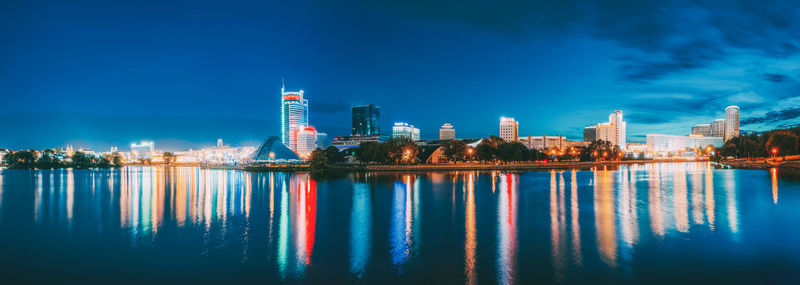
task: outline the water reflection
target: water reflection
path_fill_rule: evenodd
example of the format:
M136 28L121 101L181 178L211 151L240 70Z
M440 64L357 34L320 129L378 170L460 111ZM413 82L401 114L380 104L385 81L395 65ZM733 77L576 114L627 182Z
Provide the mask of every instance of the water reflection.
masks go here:
M513 284L516 276L517 230L516 226L517 218L517 211L516 207L517 203L518 179L518 175L514 174L501 174L499 177L498 186L499 190L497 222L499 243L497 249L497 259L498 283L503 284Z
M709 163L621 165L589 171L558 171L511 173L491 172L391 174L360 174L321 180L318 197L317 182L305 173L252 173L219 169L134 167L110 171L63 170L37 170L15 179L30 187L28 203L16 203L5 170L0 170L0 215L20 209L39 229L71 234L89 231L101 234L89 238L119 236L123 245L136 249L157 248L179 237L191 236L185 244L174 243L170 246L188 248L188 255L206 258L231 257L234 263L268 263L256 266L277 280L314 278L314 270L337 273L337 267L329 264L333 250L321 247L341 244L341 275L368 281L383 274L414 275L432 262L425 259L438 254L463 254L463 264L450 265L442 274L459 274L468 285L482 282L510 284L531 280L521 266L535 264L552 271L555 282L569 282L575 272L609 270L627 273L643 254L640 248L663 250L682 247L698 233L709 239L723 238L740 242L738 233L747 226L740 224L739 207L754 203L749 199L741 206L737 200L751 197L745 192L737 192L737 171L714 169ZM768 181L763 174L761 195L771 186L773 204L778 205L778 174L773 168ZM782 186L781 206L793 201L790 181ZM545 254L520 254L542 248ZM724 234L706 235L716 229ZM378 179L360 180L361 175ZM460 193L464 204L456 199ZM464 241L460 242L462 225Z

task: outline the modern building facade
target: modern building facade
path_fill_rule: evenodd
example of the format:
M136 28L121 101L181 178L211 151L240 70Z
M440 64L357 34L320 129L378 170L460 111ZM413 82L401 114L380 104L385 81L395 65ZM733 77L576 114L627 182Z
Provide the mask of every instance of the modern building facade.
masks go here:
M691 135L704 136L708 137L712 136L712 128L711 124L699 124L691 128Z
M583 141L588 142L592 142L596 140L597 138L597 127L596 125L594 126L589 126L584 128L583 135Z
M282 86L281 91L282 95L281 100L281 139L284 145L288 146L291 149L297 151L298 147L296 139L294 135L298 130L302 130L308 127L309 120L308 115L308 100L304 99L302 90L295 92L286 92L284 86Z
M440 129L439 134L439 139L442 140L454 140L455 138L455 130L453 126L449 123L445 123Z
M509 142L518 141L519 135L519 122L515 121L514 117L501 117L499 127L499 136L505 141Z
M130 149L131 147L131 154L132 158L141 159L146 159L155 156L154 143L153 141L145 141L139 144L131 144Z
M711 136L714 137L724 137L725 127L725 120L723 119L716 119L711 125Z
M380 107L371 104L361 106L352 106L352 136L365 136L380 135Z
M266 139L254 153L252 158L254 162L260 163L269 162L286 162L299 161L300 157L280 141L280 137L273 136Z
M738 136L740 132L739 127L739 106L729 106L725 109L724 138L725 143L732 138Z
M584 129L584 141L594 141L601 140L610 142L612 145L616 145L620 147L620 149L625 150L627 142L626 137L626 123L623 118L623 112L620 110L616 110L611 115L610 113L608 122L586 127Z
M392 134L392 138L398 138L405 137L410 138L415 141L420 141L420 130L412 125L404 122L396 122L393 127Z
M709 145L716 147L721 147L723 144L723 137L686 136L658 134L646 134L647 151L657 156L673 152L681 151L690 148L704 148Z
M316 130L312 127L308 127L301 129L297 129L295 132L294 138L296 142L296 151L300 157L304 158L308 158L312 152L316 149L317 134Z
M321 132L317 132L316 135L316 146L323 149L327 148L329 144L328 141L328 137L327 133Z

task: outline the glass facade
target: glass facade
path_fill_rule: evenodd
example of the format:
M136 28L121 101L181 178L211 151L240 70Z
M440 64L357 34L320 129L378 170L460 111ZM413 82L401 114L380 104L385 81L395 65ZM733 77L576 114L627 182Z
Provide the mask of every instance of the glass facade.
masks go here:
M282 91L282 111L281 109L282 119L281 138L283 143L291 149L297 151L297 143L295 137L292 135L298 130L305 129L308 125L308 100L303 98L303 91L295 92L284 92Z
M352 135L365 136L377 135L380 134L380 107L370 104L369 105L359 106L352 106Z

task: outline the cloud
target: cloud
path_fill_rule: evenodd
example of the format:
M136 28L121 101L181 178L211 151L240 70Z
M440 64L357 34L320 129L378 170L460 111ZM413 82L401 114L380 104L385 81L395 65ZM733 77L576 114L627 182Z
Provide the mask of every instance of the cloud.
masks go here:
M775 83L780 83L785 81L790 78L789 77L785 75L781 74L770 73L764 74L764 80Z
M756 117L752 117L741 120L740 123L742 125L748 125L764 123L778 123L783 121L788 120L794 119L800 117L800 108L790 108L782 110L769 112L762 116Z

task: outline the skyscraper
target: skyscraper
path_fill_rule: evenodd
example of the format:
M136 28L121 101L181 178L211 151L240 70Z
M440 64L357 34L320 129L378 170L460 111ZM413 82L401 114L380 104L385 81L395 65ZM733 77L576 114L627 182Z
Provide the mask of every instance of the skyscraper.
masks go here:
M316 149L317 134L315 129L312 127L307 127L301 128L294 129L293 138L296 143L296 147L295 151L303 158L308 158L311 153Z
M352 135L365 136L376 135L380 134L380 107L370 104L362 106L352 106Z
M728 106L725 110L724 133L724 141L726 142L732 138L739 135L739 106Z
M724 137L725 127L725 119L716 119L711 125L711 136L714 137Z
M453 126L449 123L445 123L440 129L439 139L442 140L451 140L455 139L455 130Z
M596 140L597 138L597 130L598 126L596 125L592 125L594 126L588 126L584 128L583 135L583 141L588 142L592 142Z
M517 141L519 134L518 130L519 126L519 122L515 121L513 117L501 117L500 121L499 130L499 134L502 139L509 142Z
M626 123L623 119L623 114L621 110L615 110L609 117L609 123L614 124L613 144L618 145L621 150L626 150L626 143L627 145L626 136Z
M282 95L281 100L281 138L283 143L291 149L297 152L298 150L295 134L297 130L305 129L308 125L308 100L303 98L303 91L301 90L297 92L286 92L284 86L282 86L281 91Z

